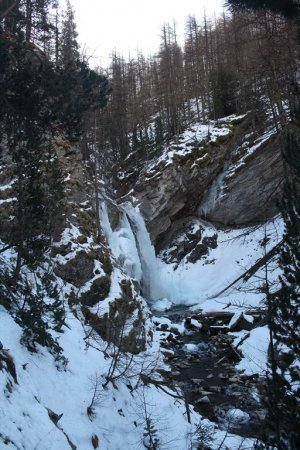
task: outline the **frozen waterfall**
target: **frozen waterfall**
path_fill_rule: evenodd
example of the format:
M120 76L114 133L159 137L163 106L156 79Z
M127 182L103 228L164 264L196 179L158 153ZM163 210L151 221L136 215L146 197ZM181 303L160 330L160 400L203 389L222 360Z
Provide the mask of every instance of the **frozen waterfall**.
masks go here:
M158 264L154 248L151 242L150 237L143 218L139 211L129 203L122 204L122 206L128 217L136 239L136 244L140 260L142 271L142 288L145 296L152 301L160 299L164 297L164 291L158 268Z
M155 251L153 246L143 218L138 210L129 203L125 203L119 206L122 211L121 219L117 230L112 230L109 219L107 208L105 202L100 205L101 211L101 225L110 246L113 255L126 272L128 276L137 280L140 282L144 297L152 302L164 297L164 291L160 277Z
M198 215L205 218L217 206L223 194L224 179L227 174L227 169L230 164L226 163L221 173L217 176L208 190L204 196L201 204L198 209Z

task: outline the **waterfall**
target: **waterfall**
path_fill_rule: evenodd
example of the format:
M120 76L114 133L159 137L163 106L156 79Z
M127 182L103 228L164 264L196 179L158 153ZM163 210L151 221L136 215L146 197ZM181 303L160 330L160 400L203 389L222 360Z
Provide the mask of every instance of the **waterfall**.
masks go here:
M143 218L139 211L129 203L126 203L121 206L127 215L135 236L137 249L140 260L142 272L142 281L141 285L143 290L144 296L151 301L155 301L164 297L164 291L159 273L157 259L156 260L155 250L151 242L150 237Z
M102 202L100 206L101 216L101 226L110 247L113 256L129 277L133 278L140 282L142 279L142 269L138 252L136 246L136 241L132 229L125 212L122 213L121 219L117 230L112 230L109 219L106 203Z
M218 204L221 197L222 197L224 184L224 179L227 174L227 169L230 164L226 163L221 173L217 176L208 190L204 196L202 201L198 209L198 216L206 218L206 217Z
M122 212L121 219L117 230L112 230L109 219L106 205L104 201L100 206L101 214L101 225L110 246L113 256L123 268L128 276L135 279L140 282L144 297L148 300L153 301L163 298L163 289L159 274L158 266L154 248L152 244L143 218L138 210L133 207L130 203L125 203L119 206Z

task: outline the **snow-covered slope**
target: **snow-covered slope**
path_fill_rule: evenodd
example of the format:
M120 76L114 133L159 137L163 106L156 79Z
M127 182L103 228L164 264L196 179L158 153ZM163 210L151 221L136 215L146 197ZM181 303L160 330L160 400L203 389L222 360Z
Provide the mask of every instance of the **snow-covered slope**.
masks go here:
M168 248L161 252L161 260L159 264L160 272L165 284L166 296L175 304L198 305L205 309L222 308L223 305L232 304L252 306L257 306L264 297L263 293L259 291L259 286L262 282L260 273L256 273L256 279L252 277L248 283L243 279L243 275L282 240L283 224L280 218L274 220L260 226L231 230L218 229L206 222L194 219L192 224L184 232L179 234L172 242ZM275 280L278 273L272 271L270 276ZM192 249L188 246L192 240Z
M1 338L4 347L13 358L17 376L16 383L3 367L0 371L0 412L1 416L0 429L0 449L47 450L66 450L71 449L86 450L94 448L109 450L126 450L147 448L149 425L153 426L152 434L160 443L160 448L171 448L175 450L191 449L191 441L197 442L197 436L193 434L202 417L190 410L192 424L187 421L186 410L183 400L173 398L178 395L166 387L162 390L154 384L144 385L139 374L159 379L156 369L163 366L159 352L159 335L155 333L153 345L145 352L134 358L125 375L116 381L115 386L111 384L104 388L108 371L112 361L109 350L104 351L106 344L100 340L87 342L83 324L69 312L60 343L68 362L64 370L57 370L53 358L45 348L39 347L38 353L31 353L20 345L21 329L1 306L0 310ZM228 434L224 442L230 449L247 448L253 444L251 440L242 441L239 437ZM227 432L215 429L211 449L217 449ZM213 424L204 420L202 424L214 428Z

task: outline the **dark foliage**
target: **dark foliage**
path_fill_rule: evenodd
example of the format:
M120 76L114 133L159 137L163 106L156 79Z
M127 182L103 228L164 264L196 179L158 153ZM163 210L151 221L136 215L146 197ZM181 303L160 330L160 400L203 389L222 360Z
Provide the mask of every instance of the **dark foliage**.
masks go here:
M49 8L56 3L52 0L21 0L16 2L6 2L6 7L0 0L0 151L10 162L14 184L14 218L0 238L5 246L14 248L17 255L15 267L0 266L0 303L12 312L23 329L22 342L32 351L37 351L39 345L48 347L58 363L65 365L61 347L53 336L53 332L61 332L64 324L64 305L56 286L47 279L40 279L32 274L32 280L26 280L22 271L22 266L27 266L27 272L34 272L45 259L47 252L51 245L57 218L61 217L64 188L62 166L55 149L54 138L61 135L72 141L78 140L82 132L85 113L105 105L109 91L107 78L90 69L86 63L75 60L69 65L59 65L57 60L53 62L41 49L47 40L55 39L55 30L50 21Z
M109 90L106 78L92 70L84 63L78 63L77 67L58 68L37 49L30 45L13 42L0 33L0 113L2 120L0 139L0 146L8 147L15 165L15 173L17 180L17 203L16 220L11 235L11 243L17 247L20 259L31 265L40 260L49 246L53 229L53 217L59 214L60 201L63 196L63 185L61 172L58 161L52 150L51 143L52 136L58 132L62 132L71 140L77 140L81 134L84 113L89 110L106 105Z
M22 280L22 284L20 284L20 294L23 301L23 305L18 311L16 315L16 320L23 329L21 341L27 347L30 352L37 352L37 344L47 347L60 368L65 368L67 361L63 355L63 351L58 342L49 331L52 329L61 331L64 319L64 311L63 306L56 296L57 292L56 288L52 286L52 293L49 286L46 282L46 288L44 283L37 283L34 290L27 280ZM48 296L48 303L45 302L45 296ZM54 319L53 327L49 326ZM50 298L52 294L54 297Z
M273 12L281 14L288 18L297 17L299 14L299 2L296 0L226 0L225 5L234 11L257 10L269 10Z
M211 78L212 95L213 99L214 118L219 118L230 115L236 112L235 99L235 94L237 89L237 85L233 75L229 70L223 67L219 67L216 71L212 73Z

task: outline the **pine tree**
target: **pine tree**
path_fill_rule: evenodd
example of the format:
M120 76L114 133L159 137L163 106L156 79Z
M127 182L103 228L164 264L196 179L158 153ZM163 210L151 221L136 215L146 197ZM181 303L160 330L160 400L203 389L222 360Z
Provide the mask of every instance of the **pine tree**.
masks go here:
M49 11L51 7L56 5L57 0L20 0L16 1L12 0L0 0L0 19L3 19L0 24L0 28L11 35L13 35L21 41L32 42L41 45L46 40L50 38L53 27L49 18Z
M18 309L16 316L16 320L23 329L22 333L21 342L32 352L37 352L38 350L37 344L48 348L50 352L54 357L58 367L64 369L67 363L67 359L63 355L63 351L57 340L51 335L51 328L49 322L49 315L53 310L53 306L58 304L56 299L52 305L45 302L45 295L48 295L47 289L40 283L38 281L34 287L25 278L19 285L19 294L23 302L22 307ZM53 329L56 330L55 326Z
M76 67L79 60L79 46L77 40L78 33L77 33L75 20L74 15L74 11L71 4L69 0L67 0L67 8L64 15L64 19L62 23L62 27L59 42L59 63L61 67L65 68Z
M277 338L291 349L296 356L300 359L300 318L299 314L300 308L300 203L299 189L300 187L300 146L294 134L288 133L286 139L286 144L284 154L285 161L287 165L284 192L281 204L281 210L285 224L285 234L284 245L281 252L280 264L283 269L283 274L281 278L281 289L278 301L277 326L275 330Z
M299 13L299 2L296 0L226 0L226 5L230 7L234 11L255 10L268 10L272 11L276 13L280 13L287 17L296 17Z
M280 279L281 288L276 294L268 298L268 311L271 342L270 349L270 366L271 370L267 377L266 403L267 407L267 424L273 432L273 436L267 436L268 443L279 450L295 450L300 448L300 433L299 429L300 415L300 261L300 161L299 128L295 125L293 130L287 132L283 155L285 162L285 183L283 195L280 206L285 225L284 242L280 257L280 265L283 273ZM233 11L258 10L267 10L281 14L286 17L299 19L299 2L295 0L227 0L227 4ZM292 111L294 124L299 124L299 111ZM292 97L291 105L297 108L299 99L295 93Z

